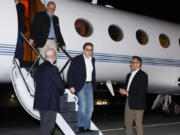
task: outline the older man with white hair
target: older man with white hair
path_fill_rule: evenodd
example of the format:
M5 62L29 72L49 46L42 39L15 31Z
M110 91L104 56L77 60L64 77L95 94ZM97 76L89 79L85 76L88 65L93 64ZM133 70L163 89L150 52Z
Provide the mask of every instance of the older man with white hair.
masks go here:
M56 117L57 112L60 112L60 95L63 95L64 93L64 85L60 75L59 72L58 68L52 64L56 61L56 52L55 50L50 48L51 49L46 50L45 55L46 62L45 60L37 69L35 73L36 90L35 94L34 105L34 109L35 109L39 110L40 114L40 120L41 118L40 125L40 131L41 135L49 135L51 134L53 130L55 125Z
M47 5L47 10L43 12L38 12L35 17L32 24L30 34L30 40L29 40L32 45L34 42L39 49L40 54L44 57L45 55L45 51L50 48L52 48L57 52L59 46L65 50L66 48L65 43L63 39L62 35L60 31L60 25L58 15L57 17L54 13L56 9L56 5L55 2L51 1L49 1ZM40 63L42 63L43 62L41 58Z

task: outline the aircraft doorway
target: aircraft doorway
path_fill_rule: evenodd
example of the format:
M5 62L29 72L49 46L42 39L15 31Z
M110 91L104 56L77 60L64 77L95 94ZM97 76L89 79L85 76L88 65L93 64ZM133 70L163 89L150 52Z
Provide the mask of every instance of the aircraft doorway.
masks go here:
M25 20L24 19L26 27L27 29L27 33L26 31L25 36L28 40L30 37L30 27L37 12L44 11L45 11L45 7L41 1L42 0L19 0L20 2L24 4L25 8L25 18L24 16ZM25 40L23 41L24 51L24 55L22 60L21 63L22 66L25 66L31 63L37 59L37 55L34 52L29 46ZM18 49L18 46L16 46L16 49Z

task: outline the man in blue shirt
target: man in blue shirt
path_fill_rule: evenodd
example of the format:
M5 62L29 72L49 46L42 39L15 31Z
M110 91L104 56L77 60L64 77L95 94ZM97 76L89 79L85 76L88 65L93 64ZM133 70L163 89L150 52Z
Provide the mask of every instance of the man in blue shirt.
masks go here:
M43 12L41 12L37 13L32 24L31 29L30 36L30 40L29 40L32 45L34 42L39 49L40 54L44 57L45 55L45 51L50 48L53 48L56 52L57 54L58 47L63 47L61 48L65 50L66 48L63 38L61 34L59 24L59 20L57 16L53 14L56 8L56 4L54 2L50 1L47 5L47 11ZM40 63L44 62L41 59Z

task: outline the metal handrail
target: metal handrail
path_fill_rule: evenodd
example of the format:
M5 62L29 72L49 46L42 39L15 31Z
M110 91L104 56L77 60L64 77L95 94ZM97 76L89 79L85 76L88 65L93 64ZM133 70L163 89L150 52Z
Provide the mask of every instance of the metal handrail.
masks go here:
M41 57L45 62L45 58L31 45L29 41L24 35L22 32L21 34L24 39L33 50L38 56L38 59L34 62L29 71L28 74L32 71L35 65L39 60ZM17 62L14 57L14 63L16 64L21 75L27 89L30 94L30 96L34 97L34 95L32 95L30 91L26 81L23 75ZM72 58L63 48L62 50L62 46L61 49L67 56L68 57L69 57L68 61L66 63L63 67L61 71L60 72L61 75L62 73L67 66L68 64L72 59Z
M69 63L72 59L72 58L67 51L65 51L60 45L61 50L65 53L68 58L69 56L69 59L68 60L62 68L60 72L61 75Z
M24 39L33 50L37 55L45 61L45 58L33 47L29 41L22 32L21 34Z
M72 58L67 51L62 48L62 46L60 46L61 50L65 53L67 57L70 57L68 58L72 60Z
M28 91L30 95L30 96L34 97L34 95L32 95L30 91L27 83L23 75L23 73L22 73L20 68L15 58L14 57L13 61L16 65L18 67L19 73L20 73L23 80Z
M30 69L31 70L27 73L30 73L32 69L33 69L35 65L39 60L40 58L44 60L45 62L45 58L33 47L29 41L22 32L21 34L24 39L33 50L38 56L38 58L35 62ZM69 59L68 60L62 68L60 72L61 75L69 63L72 59L72 58L66 50L64 50L60 45L60 47L63 52Z

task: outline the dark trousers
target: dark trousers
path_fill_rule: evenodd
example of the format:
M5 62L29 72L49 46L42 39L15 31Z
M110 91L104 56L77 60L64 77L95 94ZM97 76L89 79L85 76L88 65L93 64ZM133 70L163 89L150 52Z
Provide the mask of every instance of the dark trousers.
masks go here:
M40 123L40 135L51 135L52 131L53 133L54 126L55 128L56 116L57 112L53 111L40 111L40 120L41 118Z

